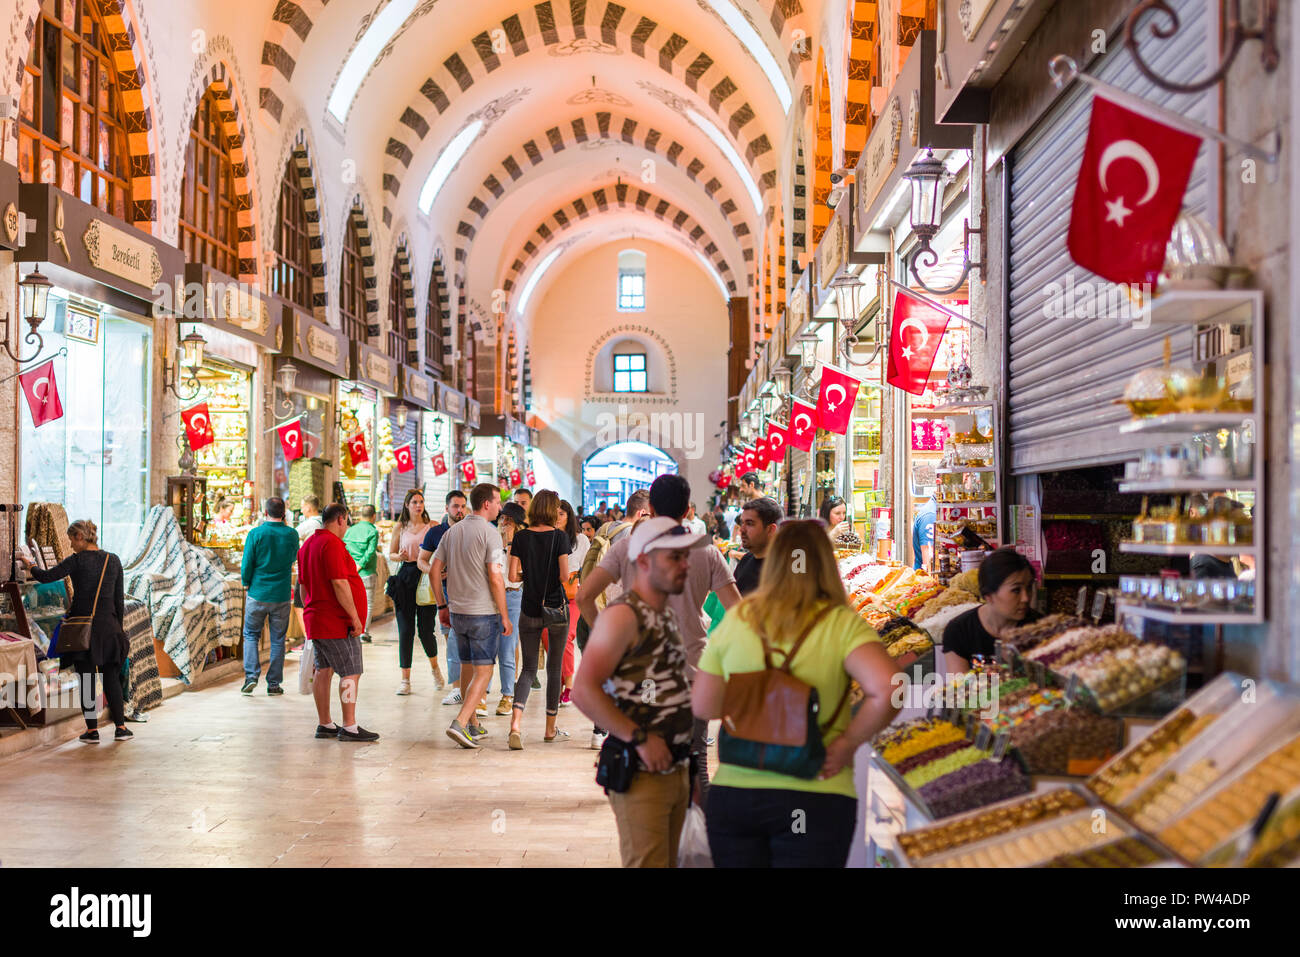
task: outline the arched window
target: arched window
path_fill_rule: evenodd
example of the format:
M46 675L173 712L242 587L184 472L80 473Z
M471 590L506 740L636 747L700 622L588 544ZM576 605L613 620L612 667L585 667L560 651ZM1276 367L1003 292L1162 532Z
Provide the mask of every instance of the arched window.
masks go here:
M340 273L340 312L342 328L349 340L368 344L368 326L366 310L365 280L360 239L356 221L355 211L348 213Z
M233 277L239 274L239 232L230 149L215 90L210 87L198 105L193 120L185 156L185 171L181 194L181 206L179 220L179 245L189 261L204 263Z
M31 52L25 64L18 123L18 164L23 182L48 182L119 218L127 220L130 195L130 164L121 97L104 29L95 4L84 0L65 0L60 4L45 0L37 17ZM51 10L61 10L61 18Z
M619 311L644 311L646 302L646 258L644 253L633 250L626 250L619 253L618 266L617 307Z
M276 259L271 278L272 292L310 312L313 308L311 272L310 243L302 179L303 174L296 158L290 157L281 180L275 248Z
M401 364L407 362L407 331L406 282L401 262L403 251L399 249L394 255L391 267L389 289L389 307L388 311L389 325L386 343L388 356Z
M427 372L434 375L441 374L444 361L443 334L444 317L442 309L442 294L441 265L435 262L430 273L424 337L425 341L425 367Z

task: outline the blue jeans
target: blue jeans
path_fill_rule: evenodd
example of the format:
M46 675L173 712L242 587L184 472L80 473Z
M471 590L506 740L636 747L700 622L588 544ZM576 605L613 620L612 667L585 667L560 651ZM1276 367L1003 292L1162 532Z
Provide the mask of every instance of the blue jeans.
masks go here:
M522 588L517 589L506 589L505 593L508 617L511 624L512 632L510 636L502 636L499 643L498 660L501 695L513 695L516 681L516 669L515 652L519 637L519 627L522 599Z
M447 665L447 673L446 678L449 685L455 686L460 681L461 663L459 657L458 641L454 629L448 627L443 630L445 642Z
M282 684L286 635L290 619L292 605L291 601L279 602L262 602L246 597L243 627L244 653L244 666L246 681L256 682L260 676L259 643L264 621L269 622L270 644L270 658L267 671L267 685L272 688L278 687Z
M459 643L459 657L461 664L480 665L493 665L496 660L502 635L502 628L500 616L496 614L482 615L462 615L452 612L451 622Z

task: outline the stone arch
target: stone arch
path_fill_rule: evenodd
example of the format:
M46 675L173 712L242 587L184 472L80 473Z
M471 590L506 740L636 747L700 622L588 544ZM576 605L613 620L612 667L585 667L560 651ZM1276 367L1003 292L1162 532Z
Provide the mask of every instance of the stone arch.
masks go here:
M398 291L401 296L402 311L405 321L403 330L406 343L406 355L404 361L411 366L419 366L419 333L415 293L409 249L408 237L403 233L396 238L394 254L402 281L402 288ZM388 293L390 297L394 296L394 291L389 288Z
M440 247L435 252L431 267L431 284L437 294L436 301L431 300L426 303L426 323L434 321L442 343L444 372L450 367L455 353L455 341L451 308L451 290L445 268L443 251Z
M589 458L608 444L602 433L598 432L575 450L572 461L573 474L576 478L574 484L579 490L577 494L581 498L582 477L584 465ZM653 445L676 462L678 474L687 475L686 465L691 450L675 445L666 446L660 445Z
M344 220L351 220L356 226L362 262L366 297L366 308L367 334L372 344L381 335L380 320L381 313L378 292L378 277L376 267L376 247L363 200L359 191L354 196ZM342 247L346 239L346 230L340 238L340 264L342 260Z
M330 0L278 0L273 10L263 43L259 76L259 105L277 125L281 119L295 67L310 33Z
M308 230L313 314L318 321L327 323L329 295L327 277L327 267L325 206L317 185L319 179L314 160L314 145L311 141L308 126L305 121L296 127L296 132L286 137L274 167L277 176L283 176L291 162L302 190ZM268 231L268 249L273 248L275 234L273 229ZM277 179L275 190L270 191L278 207L279 183Z
M603 401L603 394L595 390L595 366L597 358L611 341L629 337L648 341L660 350L667 365L668 393L649 396L623 396L621 401L648 404L669 404L677 402L677 366L674 353L667 341L659 332L650 327L638 324L624 324L609 329L596 338L588 350L584 378L584 398L588 401Z
M454 98L500 68L506 62L545 50L550 57L562 57L598 51L616 57L627 51L655 65L701 95L738 142L762 193L776 187L778 174L770 162L773 150L768 134L736 83L724 73L717 60L667 25L612 0L564 3L545 0L499 21L491 23L437 66L402 112L385 146L384 184L385 202L399 195L404 174L435 121L451 107ZM497 31L507 39L509 49L498 54L491 36ZM745 128L752 130L746 141L740 138Z
M879 40L877 20L880 6L876 0L854 0L850 5L848 32L847 80L845 90L844 160L847 166L856 166L871 130L873 119L870 104L872 87L877 83L875 73Z
M814 108L812 112L814 154L813 159L812 188L807 219L811 223L810 250L815 250L831 220L832 212L827 203L832 186L829 176L835 169L829 76L823 55L819 54L814 93Z

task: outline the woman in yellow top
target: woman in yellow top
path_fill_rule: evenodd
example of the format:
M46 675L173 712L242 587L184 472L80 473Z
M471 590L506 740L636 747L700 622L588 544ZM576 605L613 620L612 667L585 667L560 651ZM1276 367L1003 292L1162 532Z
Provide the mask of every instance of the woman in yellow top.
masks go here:
M850 608L824 527L818 521L788 521L782 524L768 551L757 591L730 610L712 634L700 661L693 689L693 710L697 719L721 719L727 682L732 674L760 671L765 667L760 629L773 647L787 652L807 624L822 615L796 655L791 668L792 675L817 689L823 713L829 716L846 693L852 678L867 695L855 715L845 706L822 733L827 756L819 777L808 779L723 763L712 780L706 811L710 849L716 867L844 867L855 830L857 802L852 770L855 752L893 719L898 710L891 700L896 669L874 630Z

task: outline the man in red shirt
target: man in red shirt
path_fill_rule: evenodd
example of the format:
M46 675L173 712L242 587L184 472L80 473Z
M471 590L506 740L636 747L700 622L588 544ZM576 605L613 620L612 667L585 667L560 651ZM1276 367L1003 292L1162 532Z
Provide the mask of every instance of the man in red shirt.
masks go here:
M355 563L343 542L349 519L347 507L334 502L321 515L323 527L308 537L298 552L299 581L304 605L304 627L313 647L316 672L313 690L320 721L315 737L360 742L378 740L379 734L358 727L355 716L359 678L362 673L362 647L360 639L367 608L367 596ZM344 725L335 725L330 716L330 690L334 672L340 676L339 694Z

